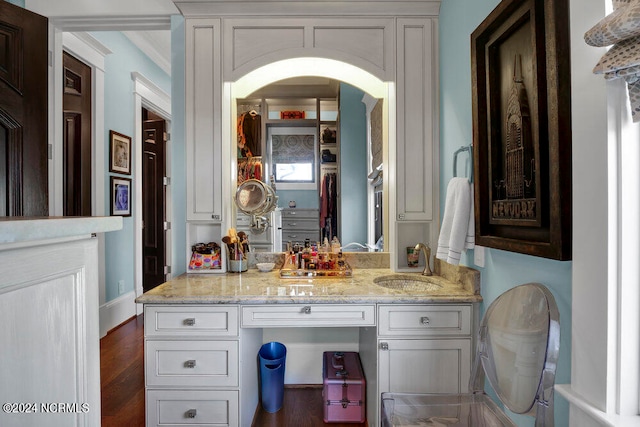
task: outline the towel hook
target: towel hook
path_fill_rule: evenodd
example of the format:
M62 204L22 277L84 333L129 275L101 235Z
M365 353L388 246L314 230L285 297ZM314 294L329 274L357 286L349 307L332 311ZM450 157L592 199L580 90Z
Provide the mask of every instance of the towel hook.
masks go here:
M472 144L467 146L462 146L454 152L453 165L453 176L456 177L457 175L457 162L458 154L466 151L469 153L470 171L469 182L473 182L473 155Z

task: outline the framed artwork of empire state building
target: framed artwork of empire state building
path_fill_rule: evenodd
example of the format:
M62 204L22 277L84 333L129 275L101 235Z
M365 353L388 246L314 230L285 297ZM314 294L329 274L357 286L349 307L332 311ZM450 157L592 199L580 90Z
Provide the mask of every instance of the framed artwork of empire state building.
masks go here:
M476 244L559 260L571 260L571 110L568 0L503 0L471 35L473 125Z

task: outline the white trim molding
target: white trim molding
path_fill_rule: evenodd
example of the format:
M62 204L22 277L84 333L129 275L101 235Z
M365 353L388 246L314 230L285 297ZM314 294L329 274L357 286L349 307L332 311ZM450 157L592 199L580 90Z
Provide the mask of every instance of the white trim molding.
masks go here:
M136 296L134 292L130 291L100 306L99 310L100 338L104 337L109 331L130 318L136 315L136 305L135 300Z
M398 0L366 1L358 0L336 1L321 0L291 1L254 0L250 1L224 0L174 0L175 5L185 17L196 16L257 16L261 17L272 16L364 16L438 16L441 0L404 1Z
M104 148L105 144L104 125L104 103L105 57L112 52L88 33L64 33L55 28L51 27L50 31L53 41L50 47L52 51L51 57L50 84L49 127L50 131L49 142L52 148L52 157L49 161L49 190L50 216L62 216L63 212L63 117L63 52L66 51L92 68L92 73L92 174L92 216L105 216L105 169ZM99 261L99 300L101 304L106 298L105 267L105 252L104 235L98 234Z
M134 246L134 282L135 296L143 295L143 261L142 254L143 250L142 183L143 178L142 171L142 148L143 144L142 117L142 107L148 109L164 118L167 123L166 133L170 134L171 120L171 97L154 83L139 72L132 72L131 77L134 83L133 93L134 97L134 122L135 134L133 138L133 145L135 164L133 171L134 185L134 227L135 231ZM165 209L166 222L171 222L172 216L171 189L169 185L166 192ZM167 229L166 234L166 242L165 265L171 266L171 229ZM168 140L165 149L166 169L165 176L170 177L170 146ZM143 309L142 305L137 305L136 313L141 314Z

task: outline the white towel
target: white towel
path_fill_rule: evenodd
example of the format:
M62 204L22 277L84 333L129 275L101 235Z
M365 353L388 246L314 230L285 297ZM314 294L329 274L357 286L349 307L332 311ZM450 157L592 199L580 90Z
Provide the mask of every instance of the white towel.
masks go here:
M469 183L470 193L470 207L468 228L467 230L464 249L473 249L475 246L475 225L474 202L474 188L473 183Z
M446 197L444 214L437 247L436 257L445 261L453 265L459 265L461 254L464 249L473 248L475 244L474 235L472 183L471 185L467 178L455 177L448 184Z

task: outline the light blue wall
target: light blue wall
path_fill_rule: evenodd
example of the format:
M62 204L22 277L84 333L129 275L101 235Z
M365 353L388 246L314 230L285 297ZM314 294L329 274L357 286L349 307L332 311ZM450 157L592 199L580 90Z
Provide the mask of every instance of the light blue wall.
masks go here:
M185 142L185 91L184 87L185 53L185 36L184 19L180 14L171 18L171 31L172 55L171 59L172 79L171 87L172 101L171 153L172 211L172 239L173 243L172 254L172 273L174 277L186 271L186 165Z
M363 243L367 242L367 214L367 160L366 110L362 100L364 92L345 83L340 83L340 159L341 231L340 240L343 245L353 242Z
M19 6L23 8L25 7L25 0L7 0L8 2L13 4L17 6Z
M109 141L109 129L133 137L135 130L135 119L132 72L139 72L167 93L171 95L171 78L136 47L121 32L93 32L92 35L113 52L105 57L105 102L104 106L105 116L105 141ZM134 290L134 229L133 216L124 218L122 230L105 234L106 303L120 296L118 282L124 280L124 293ZM110 207L110 176L125 176L116 174L108 173L105 182L105 206ZM109 160L109 143L104 146L105 163ZM136 183L132 183L132 197L136 197L133 190ZM132 157L132 169L136 159ZM142 213L133 211L134 216ZM110 170L107 163L104 170ZM125 177L131 178L135 172L131 170L133 174Z
M470 36L474 30L499 2L498 0L446 0L441 3L439 29L440 50L441 142L441 178L441 206L444 207L447 184L453 175L452 170L453 152L461 146L471 144L472 136ZM530 282L540 282L547 286L553 294L559 307L561 322L561 349L556 378L556 383L570 383L571 319L571 262L561 262L493 249L485 249L486 263L484 268L480 268L482 279L483 310L503 292L519 284ZM567 402L556 394L555 403L555 426L568 426L569 412ZM532 426L534 418L512 415L519 426ZM473 267L473 250L463 257L462 263Z
M285 190L277 189L278 201L278 207L284 208L288 208L289 204L289 201L296 201L296 208L315 209L319 209L319 198L317 190Z

